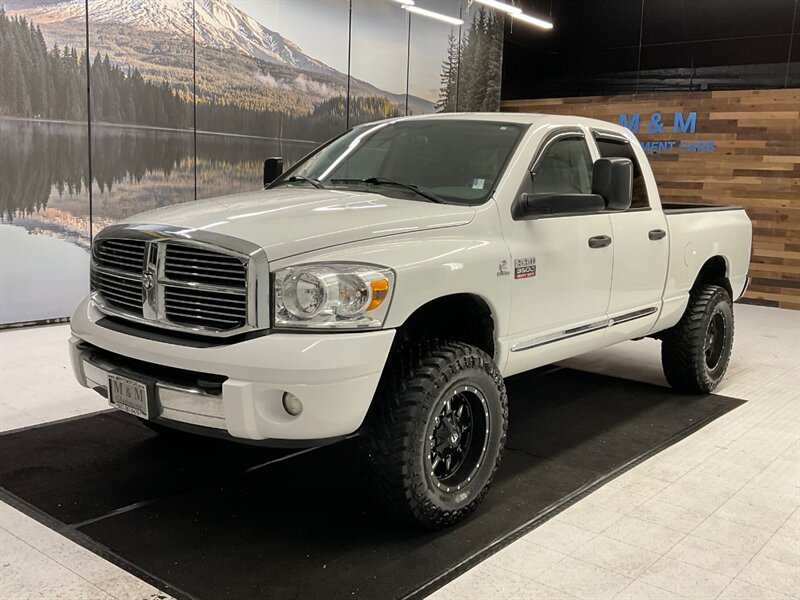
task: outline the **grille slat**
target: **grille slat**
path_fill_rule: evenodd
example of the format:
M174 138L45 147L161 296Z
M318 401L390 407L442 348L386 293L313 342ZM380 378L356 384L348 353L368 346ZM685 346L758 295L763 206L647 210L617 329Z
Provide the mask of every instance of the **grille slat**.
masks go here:
M119 255L128 255L137 259L141 258L142 253L136 250L133 250L129 248L113 246L109 244L102 244L98 246L98 252L103 253L114 256Z
M96 279L100 282L123 287L141 294L142 290L141 281L137 281L121 277L117 277L104 273L96 273Z
M132 300L104 290L103 293L107 301L111 304L118 304L135 309L140 312L141 308L141 305Z
M172 260L177 260L193 262L198 262L202 264L214 264L232 266L241 265L241 261L234 257L219 254L215 256L211 253L206 252L202 253L197 253L193 252L189 253L169 248L170 253Z
M173 305L186 307L187 309L200 310L200 311L207 310L208 304L204 303L179 299L174 297L170 297L170 301ZM214 308L226 308L228 312L218 313L214 313L224 315L237 314L241 313L243 317L246 313L245 306L225 306L214 304Z
M164 273L171 279L179 281L196 281L206 283L225 285L230 284L237 286L241 282L241 278L212 274L205 271L198 271L200 270L190 271L181 269L169 268Z
M232 320L230 322L237 322L237 314L226 311L220 311L214 310L204 307L194 307L183 305L172 305L168 311L172 314L180 314L186 316L188 315L201 317L205 315L211 315L214 317L212 318L221 317Z
M125 300L141 307L142 299L142 291L114 288L112 284L100 281L97 282L99 290L103 292L106 295L111 295Z
M174 322L180 321L182 325L190 327L211 327L215 329L232 329L239 324L239 321L227 319L216 319L203 315L193 315L176 313L172 313L173 318L170 320Z
M168 288L167 293L170 297L170 300L174 302L188 302L192 304L198 304L201 306L213 305L220 306L225 306L233 310L240 310L244 311L247 307L247 301L243 298L239 299L233 295L231 298L219 297L202 296L198 294L182 294L174 288Z
M231 273L233 269L229 268L219 268L211 267L198 260L192 260L190 264L181 259L177 260L172 256L168 270L176 270L192 272L213 273L218 273L223 274L222 276L241 281L240 277L232 276Z

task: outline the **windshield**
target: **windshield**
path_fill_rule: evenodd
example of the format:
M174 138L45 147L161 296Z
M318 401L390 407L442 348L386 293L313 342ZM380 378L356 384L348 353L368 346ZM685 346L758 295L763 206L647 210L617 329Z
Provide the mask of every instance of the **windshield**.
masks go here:
M386 122L357 127L322 147L289 170L271 186L286 185L317 185L337 189L345 188L366 189L380 193L409 199L472 204L482 204L492 191L525 127L519 124L489 121L449 119L413 119Z

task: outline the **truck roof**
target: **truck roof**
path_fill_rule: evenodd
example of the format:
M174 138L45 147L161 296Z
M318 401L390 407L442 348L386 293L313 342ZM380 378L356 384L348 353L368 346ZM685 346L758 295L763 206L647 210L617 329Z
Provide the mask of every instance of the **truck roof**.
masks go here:
M483 121L499 121L511 123L532 124L577 125L600 128L627 136L630 132L627 128L611 122L585 117L570 115L556 115L540 113L500 112L456 112L452 113L442 113L406 116L386 119L378 122L426 119L434 119L441 120L453 119Z

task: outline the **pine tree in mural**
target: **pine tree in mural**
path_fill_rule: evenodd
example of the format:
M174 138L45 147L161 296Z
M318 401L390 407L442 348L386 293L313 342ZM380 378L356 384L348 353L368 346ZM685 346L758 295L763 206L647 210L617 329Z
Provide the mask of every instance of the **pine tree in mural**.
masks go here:
M485 86L481 111L500 111L501 94L504 24L503 17L492 11L491 15L486 24L486 59L483 79Z
M502 62L503 19L494 12L480 8L475 14L459 48L455 50L451 46L444 61L441 78L442 84L437 110L442 111L499 111ZM451 81L455 72L455 82Z
M448 37L448 53L442 64L441 85L439 99L436 105L437 112L453 112L457 110L457 94L459 59L459 45L458 38L451 32Z

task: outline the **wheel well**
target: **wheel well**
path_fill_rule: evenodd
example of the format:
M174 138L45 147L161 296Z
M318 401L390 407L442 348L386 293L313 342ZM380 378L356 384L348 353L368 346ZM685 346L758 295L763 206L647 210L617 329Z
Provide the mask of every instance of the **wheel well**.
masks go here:
M727 264L725 260L722 256L714 256L706 261L697 276L693 288L697 288L699 286L709 284L723 287L733 299L733 294L731 285L727 275Z
M489 305L479 296L465 293L446 296L428 302L415 311L398 330L397 341L416 341L433 338L463 342L475 346L493 357L495 352L494 321Z

